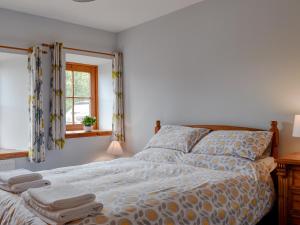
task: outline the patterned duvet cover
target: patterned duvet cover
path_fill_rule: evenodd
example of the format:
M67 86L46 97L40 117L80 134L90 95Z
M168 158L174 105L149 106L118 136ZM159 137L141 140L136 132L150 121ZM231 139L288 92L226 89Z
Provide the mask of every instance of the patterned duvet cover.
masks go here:
M267 166L262 161L255 162L245 159L228 156L219 156L196 154L186 154L172 150L162 149L147 149L131 158L122 158L107 162L97 162L84 165L62 168L41 172L45 178L51 180L53 185L64 182L84 187L97 195L97 200L105 205L99 215L68 223L75 225L93 225L97 224L112 225L184 225L188 224L203 225L216 225L220 224L237 225L248 225L256 224L271 208L274 201L274 188ZM42 225L46 224L25 208L20 197L0 190L0 225Z

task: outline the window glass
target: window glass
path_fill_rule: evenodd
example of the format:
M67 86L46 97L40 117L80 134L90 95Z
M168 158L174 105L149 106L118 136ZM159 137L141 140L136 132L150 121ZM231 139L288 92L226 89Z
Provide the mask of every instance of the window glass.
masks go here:
M97 118L97 98L98 94L97 85L97 74L98 68L97 66L89 65L74 63L67 63L66 70L66 118L67 130L78 130L82 129L82 121L85 116L93 116Z
M71 98L66 98L66 124L73 124L73 99Z
M72 71L66 71L66 96L68 97L72 97L73 93L73 82L72 75Z
M88 98L75 98L74 101L74 123L76 124L80 124L85 116L91 116L91 100Z
M90 73L84 72L82 72L74 71L74 96L77 97L91 97L91 86L90 81L91 77Z

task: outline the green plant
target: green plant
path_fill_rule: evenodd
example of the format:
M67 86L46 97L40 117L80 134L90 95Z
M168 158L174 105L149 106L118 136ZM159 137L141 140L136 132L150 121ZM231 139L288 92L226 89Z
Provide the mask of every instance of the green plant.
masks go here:
M83 120L82 119L82 124L85 126L93 126L96 122L96 118L95 117L85 116Z

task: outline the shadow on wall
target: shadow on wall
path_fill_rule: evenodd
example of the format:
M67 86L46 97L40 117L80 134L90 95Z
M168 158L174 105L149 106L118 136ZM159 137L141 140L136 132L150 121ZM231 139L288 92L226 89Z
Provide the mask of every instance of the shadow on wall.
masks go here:
M293 123L289 122L281 122L280 137L280 147L279 145L281 155L293 152L300 152L300 137L293 137L292 135L293 127ZM285 149L282 149L281 146L285 146Z

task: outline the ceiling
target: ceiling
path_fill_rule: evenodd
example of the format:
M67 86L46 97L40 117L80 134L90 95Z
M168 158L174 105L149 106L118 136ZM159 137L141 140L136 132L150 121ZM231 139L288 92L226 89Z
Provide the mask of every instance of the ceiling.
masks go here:
M93 2L83 3L74 2L71 0L14 0L0 0L0 8L3 8L26 13L51 18L82 25L114 32L118 32L151 20L186 7L201 1L203 0L97 0Z

